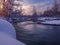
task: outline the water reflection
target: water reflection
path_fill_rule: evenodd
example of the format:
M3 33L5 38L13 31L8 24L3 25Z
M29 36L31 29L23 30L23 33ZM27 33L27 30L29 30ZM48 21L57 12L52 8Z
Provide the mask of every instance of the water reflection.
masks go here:
M39 28L45 29L46 27L47 26L37 24L32 22L27 22L29 21L26 22L18 23L18 26L30 31L34 31L32 30L36 31L34 30L39 30Z
M37 23L30 22L26 21L28 22L22 22L17 24L19 28L18 29L18 39L24 42L25 43L27 43L29 45L41 45L39 44L44 45L55 45L53 44L58 43L59 45L60 39L60 26L54 26L48 25L36 24Z

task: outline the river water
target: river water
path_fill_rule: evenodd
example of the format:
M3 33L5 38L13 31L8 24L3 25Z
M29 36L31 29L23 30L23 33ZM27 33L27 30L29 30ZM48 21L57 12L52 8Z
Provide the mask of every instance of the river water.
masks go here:
M25 21L27 22L22 22L17 24L17 36L18 40L19 40L27 44L28 45L56 45L60 44L60 26L55 26L49 25L37 24L31 21Z

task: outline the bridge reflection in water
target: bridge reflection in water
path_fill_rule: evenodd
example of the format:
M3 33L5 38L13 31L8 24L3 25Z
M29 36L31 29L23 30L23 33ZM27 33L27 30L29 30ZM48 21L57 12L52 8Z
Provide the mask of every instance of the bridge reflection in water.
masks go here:
M28 45L41 45L39 44L44 45L56 45L60 44L60 26L55 26L47 25L37 24L31 21L30 22L28 21L24 22L22 22L17 24L16 28L17 32L17 36L18 40L19 40L27 44Z

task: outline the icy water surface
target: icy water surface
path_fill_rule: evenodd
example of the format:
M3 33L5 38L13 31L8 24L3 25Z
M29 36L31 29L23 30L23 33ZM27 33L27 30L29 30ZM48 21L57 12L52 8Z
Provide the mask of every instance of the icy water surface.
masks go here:
M53 26L49 25L37 24L31 21L30 22L26 21L28 22L22 22L17 24L17 36L18 40L19 40L27 44L28 45L59 45L60 43L60 26Z

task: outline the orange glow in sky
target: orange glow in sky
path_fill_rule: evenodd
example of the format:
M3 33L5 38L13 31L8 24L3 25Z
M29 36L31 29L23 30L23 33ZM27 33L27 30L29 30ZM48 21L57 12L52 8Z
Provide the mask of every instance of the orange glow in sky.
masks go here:
M25 6L26 5L22 6L23 12L23 14L30 15L32 15L32 7L27 5Z

